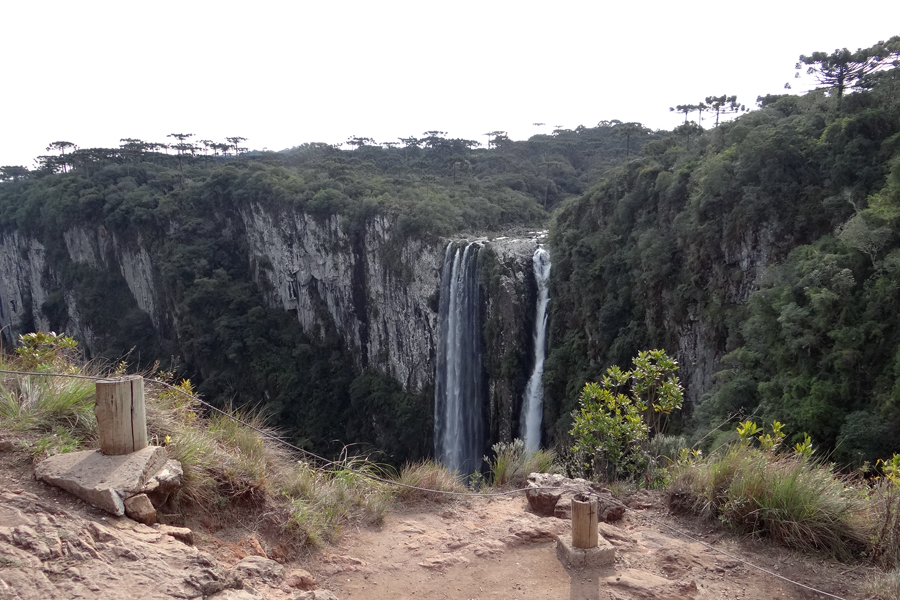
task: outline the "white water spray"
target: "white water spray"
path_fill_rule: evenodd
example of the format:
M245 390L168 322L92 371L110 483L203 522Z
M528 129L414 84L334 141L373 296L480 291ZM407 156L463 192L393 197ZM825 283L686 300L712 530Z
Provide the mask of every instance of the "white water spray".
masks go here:
M543 392L542 379L546 348L547 307L549 302L548 280L550 275L551 263L549 252L539 246L533 256L533 267L538 290L535 318L534 343L535 355L534 368L527 386L521 414L521 436L528 451L533 452L539 449L541 440L542 406Z

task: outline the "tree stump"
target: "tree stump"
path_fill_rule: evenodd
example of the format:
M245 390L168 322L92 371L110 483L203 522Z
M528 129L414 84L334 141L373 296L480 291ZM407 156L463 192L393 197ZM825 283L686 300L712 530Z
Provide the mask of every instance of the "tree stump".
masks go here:
M598 509L597 504L590 496L579 494L572 498L572 544L575 548L586 549L598 547Z
M95 387L96 391L95 412L98 423L101 451L104 455L119 455L128 454L142 449L148 446L145 408L142 376L135 375L97 381Z

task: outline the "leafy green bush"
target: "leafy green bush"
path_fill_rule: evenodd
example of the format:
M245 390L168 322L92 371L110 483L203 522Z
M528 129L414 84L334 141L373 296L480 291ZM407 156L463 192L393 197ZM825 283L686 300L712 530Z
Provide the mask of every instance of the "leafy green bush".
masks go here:
M683 392L675 372L678 368L677 363L662 350L641 351L634 359L632 371L624 371L617 366L610 367L600 383L586 383L580 398L581 409L573 414L574 424L570 433L576 441L574 452L584 449L606 464L602 474L614 480L624 473L632 477L648 468L650 460L646 446L651 434L663 433L668 415L681 407Z

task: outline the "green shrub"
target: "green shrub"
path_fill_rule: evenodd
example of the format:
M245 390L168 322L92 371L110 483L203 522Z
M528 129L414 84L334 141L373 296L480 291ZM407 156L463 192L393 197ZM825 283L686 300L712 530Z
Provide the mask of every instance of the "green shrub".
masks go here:
M573 413L574 423L570 433L576 441L573 452L585 451L593 456L595 464L600 463L602 475L614 480L623 475L631 477L646 471L651 462L646 447L651 434L657 435L665 431L667 418L673 411L681 408L683 396L682 388L675 374L678 364L661 350L642 351L633 360L633 369L625 372L617 366L610 367L600 383L586 383L579 399L580 409Z

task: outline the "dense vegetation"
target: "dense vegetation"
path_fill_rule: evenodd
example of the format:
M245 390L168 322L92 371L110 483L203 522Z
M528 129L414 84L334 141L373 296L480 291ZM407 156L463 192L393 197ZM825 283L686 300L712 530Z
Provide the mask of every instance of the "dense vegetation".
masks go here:
M545 371L547 412L553 437L564 439L578 395L585 381L598 381L607 365L624 364L641 349L660 346L676 354L686 342L708 346L721 360L711 393L691 399L700 405L687 425L705 434L709 427L740 412L782 421L800 440L807 431L817 446L834 449L833 457L845 464L872 461L900 448L900 323L897 312L900 290L900 76L897 59L900 37L887 44L845 55L840 52L808 59L829 87L801 96L767 96L759 99L759 109L705 132L686 124L664 139L645 144L642 155L618 169L586 194L561 206L550 235L554 251L550 352ZM858 70L835 75L834 60ZM882 57L864 68L852 67L868 56Z
M126 138L119 149L79 149L69 142L55 142L47 149L60 153L38 158L39 168L3 167L0 188L0 227L28 232L44 244L57 286L40 308L56 332L70 327L65 293L74 294L84 323L93 331L92 357L116 360L127 353L133 368L151 366L155 360L197 381L199 393L221 405L251 406L276 417L275 424L290 432L294 442L322 453L338 454L346 443L356 444L354 451L382 450L381 459L396 464L430 454L432 422L430 392L416 398L375 372L355 373L345 345L335 331L326 331L321 339L309 339L294 316L264 307L262 292L252 278L239 211L250 202L305 211L319 218L338 215L349 234L360 230L374 214L390 214L404 235L427 237L461 231L485 231L543 223L548 209L568 195L577 194L653 136L644 129L616 122L512 142L496 131L487 150L471 141L446 139L431 131L423 139L405 138L403 147L375 146L370 140L354 138L352 152L316 143L280 153L242 153L238 143L212 145L215 155L204 155L185 134L175 134L174 154L163 153L160 146ZM140 238L149 247L174 318L170 330L156 331L148 315L138 308L118 270L72 263L62 241L65 232L76 225L102 229L125 243ZM33 331L35 315L27 314L20 330Z

